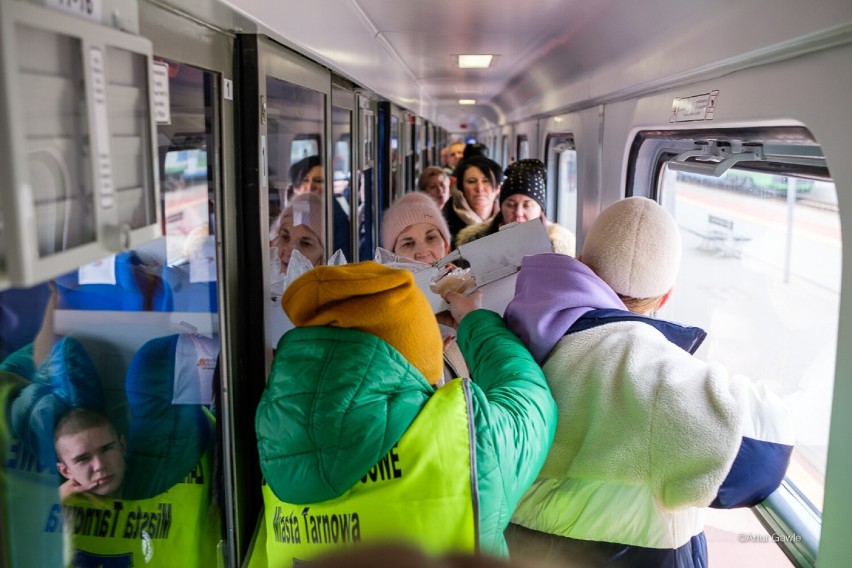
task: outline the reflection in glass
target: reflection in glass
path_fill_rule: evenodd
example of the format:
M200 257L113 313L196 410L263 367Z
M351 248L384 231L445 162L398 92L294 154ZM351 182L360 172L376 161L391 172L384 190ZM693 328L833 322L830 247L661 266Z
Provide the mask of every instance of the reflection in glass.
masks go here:
M151 118L147 106L148 99L144 94L147 87L148 60L144 55L109 47L106 51L106 93L110 110L109 128L110 132L110 156L112 163L112 176L120 222L134 229L155 223L157 205L154 201L153 181L147 172L151 171L148 154L145 150L151 144L149 128Z
M333 203L333 231L334 239L332 251L341 250L347 259L353 259L352 240L352 233L353 219L357 220L360 216L361 197L357 195L354 212L352 207L351 160L351 144L352 112L344 108L332 107L332 137L334 154L332 163L333 187L332 193Z
M21 60L19 70L21 81L19 85L24 116L21 124L25 130L28 171L37 228L39 256L45 257L97 240L94 212L95 197L89 140L89 119L85 97L76 93L84 86L82 46L79 39L19 25L15 37L19 53L38 54Z
M267 302L265 330L267 348L274 349L279 339L291 326L280 306L280 299L294 249L314 265L323 264L326 257L325 202L328 185L326 175L323 134L325 126L325 94L269 76L266 80L267 104L266 132L268 155L269 205L269 281L264 285ZM339 165L335 157L331 170L333 175Z
M31 288L0 292L0 504L4 520L3 550L9 567L87 565L146 566L216 566L216 549L223 535L218 505L213 496L213 461L216 445L218 330L213 169L215 165L214 134L217 130L216 76L186 65L169 62L171 116L181 119L159 127L158 139L165 237L137 249L108 257ZM129 144L141 115L128 112L126 123L111 121L111 133ZM135 188L146 180L133 178L140 171L137 165L125 164L130 169L115 179L120 201L122 188ZM127 202L134 223L137 213L150 220L152 212L134 197ZM123 96L121 74L140 71L128 60L129 65L108 88L111 96Z

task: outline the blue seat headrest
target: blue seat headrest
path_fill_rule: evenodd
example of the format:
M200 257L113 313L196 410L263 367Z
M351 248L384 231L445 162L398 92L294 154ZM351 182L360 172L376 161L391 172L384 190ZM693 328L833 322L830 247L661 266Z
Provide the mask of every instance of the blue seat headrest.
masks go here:
M11 403L10 418L12 431L43 465L56 464L56 456L53 444L53 431L56 421L71 408L84 407L104 411L104 395L102 383L94 364L79 341L67 336L58 340L45 359L35 370L31 377L31 381Z
M80 270L76 270L56 278L57 290L59 294L57 308L62 309L138 311L173 311L173 300L170 290L165 286L159 273L161 269L159 266L147 266L135 252L131 251L114 255L114 272L115 284L107 283L80 283Z

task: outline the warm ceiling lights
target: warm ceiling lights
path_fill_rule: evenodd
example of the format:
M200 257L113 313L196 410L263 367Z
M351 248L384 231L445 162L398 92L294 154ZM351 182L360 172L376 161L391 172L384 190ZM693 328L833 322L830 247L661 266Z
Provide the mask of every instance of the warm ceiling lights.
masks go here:
M487 54L489 55L458 55L458 67L463 69L484 68L490 67L494 55Z
M459 105L474 105L476 104L476 100L472 99L459 99L458 102Z

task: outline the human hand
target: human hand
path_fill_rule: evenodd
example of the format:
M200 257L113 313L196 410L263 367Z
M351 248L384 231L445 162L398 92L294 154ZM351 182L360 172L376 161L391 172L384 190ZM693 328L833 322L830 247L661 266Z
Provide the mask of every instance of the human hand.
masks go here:
M61 485L59 489L60 495L60 500L62 501L76 494L90 491L97 486L97 481L84 485L79 484L75 479L69 479Z
M470 312L481 308L482 304L482 294L481 290L477 290L466 296L456 292L450 291L445 294L444 299L449 305L451 314L456 321L460 324L463 318Z

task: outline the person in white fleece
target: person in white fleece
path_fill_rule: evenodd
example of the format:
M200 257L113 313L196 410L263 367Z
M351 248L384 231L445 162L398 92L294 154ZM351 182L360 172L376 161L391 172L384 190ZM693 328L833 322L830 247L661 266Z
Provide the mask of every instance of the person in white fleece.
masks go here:
M654 201L640 196L618 201L602 212L589 231L578 259L554 253L524 257L516 285L516 294L504 313L507 324L524 342L543 369L559 409L555 440L537 480L522 498L505 535L512 555L541 558L569 566L651 566L706 567L708 562L702 509L744 507L758 504L779 486L788 466L794 438L789 414L780 397L740 375L730 375L721 364L704 362L692 355L706 335L702 330L648 317L670 298L680 265L681 247L680 232L673 218Z

